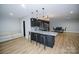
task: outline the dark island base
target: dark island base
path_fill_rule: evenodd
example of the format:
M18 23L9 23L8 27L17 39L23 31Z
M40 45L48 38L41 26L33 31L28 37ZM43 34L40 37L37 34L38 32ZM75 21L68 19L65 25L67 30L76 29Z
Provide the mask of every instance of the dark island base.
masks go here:
M31 41L36 41L36 44L39 43L44 45L44 49L46 45L47 46L53 48L55 41L55 36L47 35L37 33L31 32Z

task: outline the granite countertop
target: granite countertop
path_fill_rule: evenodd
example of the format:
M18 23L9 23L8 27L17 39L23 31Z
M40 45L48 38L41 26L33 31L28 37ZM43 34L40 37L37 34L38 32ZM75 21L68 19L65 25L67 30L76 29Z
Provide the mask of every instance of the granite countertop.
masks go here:
M48 35L57 36L58 33L56 32L45 31L41 31L37 30L38 31L32 30L29 32L33 32L43 34Z

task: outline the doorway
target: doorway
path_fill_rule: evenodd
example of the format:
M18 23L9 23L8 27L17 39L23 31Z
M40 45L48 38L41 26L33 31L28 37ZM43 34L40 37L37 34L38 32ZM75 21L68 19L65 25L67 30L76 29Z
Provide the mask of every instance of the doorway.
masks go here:
M25 21L23 21L23 36L25 37L26 36L25 29Z

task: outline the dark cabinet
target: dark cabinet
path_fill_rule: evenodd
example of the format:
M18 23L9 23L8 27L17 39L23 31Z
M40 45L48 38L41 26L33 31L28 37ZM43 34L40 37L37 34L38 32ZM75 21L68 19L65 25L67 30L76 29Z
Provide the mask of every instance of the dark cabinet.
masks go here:
M32 18L31 19L31 25L32 27L36 26L36 19Z
M35 41L41 44L45 44L44 45L52 48L54 46L55 38L54 36L46 35L37 33L31 32L31 40Z
M31 19L31 27L35 27L35 26L39 27L39 30L45 31L49 31L49 21L45 21L40 19L32 18Z
M36 34L32 32L31 33L31 40L37 41L36 40Z
M50 47L53 47L55 41L55 37L54 36L46 35L46 45Z
M40 23L39 28L40 30L45 31L49 31L49 21L47 21L39 20L39 25Z
M38 19L34 18L31 18L31 27L32 27L38 26L39 28L39 24Z

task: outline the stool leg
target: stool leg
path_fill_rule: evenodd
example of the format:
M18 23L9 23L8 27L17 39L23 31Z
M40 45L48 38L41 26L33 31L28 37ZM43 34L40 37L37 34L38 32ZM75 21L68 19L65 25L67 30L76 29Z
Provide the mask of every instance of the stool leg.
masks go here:
M29 32L30 36L30 41L32 44L32 40L31 36L32 36L31 32Z
M37 41L38 37L37 39L37 33L36 36L36 44L37 46Z
M30 33L28 36L28 41L32 40L30 38Z
M41 42L40 44L41 38L40 40L40 35L38 35L38 36L39 48L40 46Z
M45 42L46 44L45 39L45 35L44 38L44 49L46 49Z

